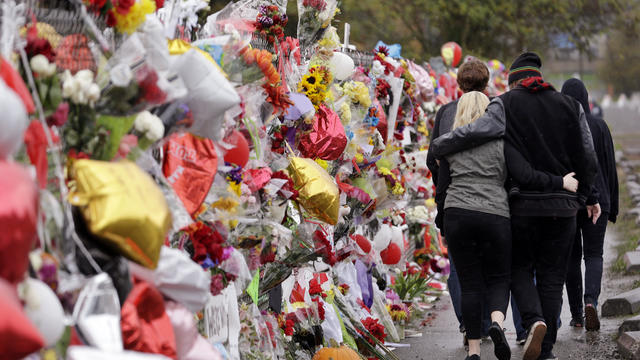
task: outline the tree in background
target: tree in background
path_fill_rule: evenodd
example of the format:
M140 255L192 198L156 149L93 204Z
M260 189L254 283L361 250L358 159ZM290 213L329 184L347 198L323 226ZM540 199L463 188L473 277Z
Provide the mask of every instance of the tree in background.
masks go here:
M344 21L351 23L351 42L363 49L373 49L378 39L390 43L400 43L403 47L403 57L426 60L430 57L439 55L441 45L448 41L457 41L465 52L488 58L497 58L508 61L524 50L543 52L554 46L554 38L558 35L564 35L580 50L588 49L592 37L614 22L620 13L637 0L532 0L526 1L492 0L342 0L340 6L342 13L338 15L334 24L342 34ZM288 0L287 12L290 20L285 31L288 36L295 36L297 23L296 0ZM227 5L228 0L212 1L210 14Z
M640 5L636 2L628 4L617 19L608 35L607 48L606 54L600 67L599 72L600 77L609 85L615 93L624 93L628 95L636 91L640 91Z
M378 0L372 1L344 0L341 7L343 14L341 18L346 19L351 23L353 41L364 48L371 48L378 39L392 43L401 43L406 57L425 59L439 54L441 44L447 41L457 41L468 53L491 58L511 59L523 50L545 51L551 46L554 35L565 34L580 49L586 49L591 38L612 22L620 7L619 3L632 0L539 0L522 1L494 0Z

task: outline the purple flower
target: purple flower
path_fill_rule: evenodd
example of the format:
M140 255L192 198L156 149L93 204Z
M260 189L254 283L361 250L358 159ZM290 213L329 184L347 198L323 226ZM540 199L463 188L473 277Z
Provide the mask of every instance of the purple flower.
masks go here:
M232 246L228 246L230 247L225 247L223 251L222 259L221 259L222 261L226 260L230 258L232 253L233 253L234 249Z
M263 28L268 28L274 25L273 19L269 17L263 16L258 19L258 20L260 24Z
M213 268L216 264L212 261L210 257L207 255L206 259L202 262L201 266L205 269Z

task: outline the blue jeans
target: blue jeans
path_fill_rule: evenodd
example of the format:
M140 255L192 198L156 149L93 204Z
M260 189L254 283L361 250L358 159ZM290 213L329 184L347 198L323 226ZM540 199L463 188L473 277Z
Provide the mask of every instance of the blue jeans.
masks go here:
M585 304L593 304L597 309L598 299L601 288L601 282L603 271L603 249L608 217L608 213L603 213L594 225L588 217L585 210L581 210L578 214L577 219L577 229L567 273L566 282L566 286L572 318L582 318L583 314L583 295ZM584 291L581 267L583 256L585 263Z

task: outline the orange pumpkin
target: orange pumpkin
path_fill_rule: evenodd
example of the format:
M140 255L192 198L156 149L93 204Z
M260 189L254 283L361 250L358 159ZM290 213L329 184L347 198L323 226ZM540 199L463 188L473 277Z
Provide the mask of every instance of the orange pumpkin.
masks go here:
M312 360L359 360L363 359L356 352L347 346L343 345L338 348L326 347L321 349L314 355Z

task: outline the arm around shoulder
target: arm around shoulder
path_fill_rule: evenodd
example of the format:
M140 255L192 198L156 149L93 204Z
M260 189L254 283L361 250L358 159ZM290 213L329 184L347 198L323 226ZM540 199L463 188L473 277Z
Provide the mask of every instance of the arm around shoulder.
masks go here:
M492 140L500 138L505 135L506 120L503 102L500 98L494 98L488 106L486 110L485 114L472 123L455 129L452 131L439 137L432 142L430 149L436 158L440 158L481 145Z

